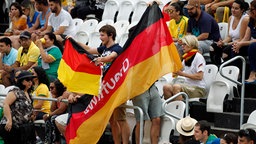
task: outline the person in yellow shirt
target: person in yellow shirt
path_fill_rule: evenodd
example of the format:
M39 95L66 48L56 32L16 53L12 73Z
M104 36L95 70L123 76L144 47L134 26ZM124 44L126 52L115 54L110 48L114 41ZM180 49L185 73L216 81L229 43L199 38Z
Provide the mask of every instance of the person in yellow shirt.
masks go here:
M40 67L36 66L31 69L31 71L35 77L34 79L33 77L34 87L34 92L31 94L36 97L50 98L49 84L50 86L49 80L46 73L42 67ZM35 120L43 119L43 115L45 114L49 114L50 112L50 108L51 104L50 101L38 100L34 100L33 103L33 107L35 111L34 114L36 116Z
M183 15L183 3L179 2L173 2L175 3L170 3L166 10L166 11L169 15L171 19L169 22L169 26L168 27L174 42L176 42L176 46L178 51L180 55L181 57L183 53L181 46L177 43L179 39L183 38L186 34L187 26L188 22L188 18L187 17Z
M19 70L27 70L33 65L36 63L40 54L40 52L39 48L35 45L31 39L31 35L29 32L25 31L21 33L19 39L21 46L18 50L17 58L16 59L15 63L10 66L6 65L2 68L6 71L2 73L2 82L6 87L11 85L15 83L13 82L14 78L14 71Z

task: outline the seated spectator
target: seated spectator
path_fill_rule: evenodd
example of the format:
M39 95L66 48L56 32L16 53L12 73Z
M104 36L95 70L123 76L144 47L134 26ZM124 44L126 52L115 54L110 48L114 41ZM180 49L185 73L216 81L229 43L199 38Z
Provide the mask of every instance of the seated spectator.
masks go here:
M40 38L39 37L38 34L43 31L46 30L48 24L48 20L51 13L51 11L48 4L48 0L36 0L35 2L35 6L36 8L40 13L36 20L35 24L30 28L29 28L28 32L29 30L32 34L32 37L33 41L37 41L35 40Z
M194 119L189 116L188 116L184 118L183 118L178 121L176 125L176 129L179 133L180 134L179 138L179 142L177 143L182 144L200 144L200 142L195 140L194 137L194 129L195 125L197 122L198 121Z
M187 93L190 98L201 97L206 96L205 83L203 79L203 78L205 66L205 61L202 55L199 53L198 48L198 42L196 37L192 35L186 35L185 37L181 39L183 52L185 53L183 56L183 60L182 62L184 70L183 71L181 70L172 74L175 76L181 76L185 77L185 83L183 84L168 84L163 86L164 98L167 99L172 96L180 92L184 92ZM183 100L182 96L180 96L175 99L177 100Z
M252 129L241 129L238 133L238 144L255 144L256 142L256 134L254 130Z
M35 11L35 9L31 2L29 1L31 0L24 0L21 4L22 9L23 13L27 16L27 22L28 28L30 28L34 25L39 14L39 12L37 11Z
M28 28L27 25L27 19L26 15L23 14L22 9L19 3L15 2L10 5L10 16L12 24L12 26L11 30L5 33L6 36L15 35L19 35L21 32L22 31Z
M169 23L169 30L171 34L173 41L176 42L178 42L179 39L184 37L186 34L187 30L188 18L185 16L183 16L182 7L183 9L183 3L181 2L173 2L175 3L170 3L170 4L166 9L166 11L169 15L171 19ZM183 54L182 50L182 47L177 43L176 44L176 46L180 55L181 58Z
M38 47L32 42L30 33L26 31L25 31L21 33L19 38L20 40L21 46L18 50L17 58L15 62L15 63L10 66L6 65L3 66L3 68L5 72L2 73L2 81L3 83L6 87L11 85L13 84L14 72L16 70L27 70L34 64L35 64L38 59L40 52Z
M4 69L3 69L4 65L6 65L10 66L15 63L17 57L17 53L18 53L16 49L12 48L12 44L10 39L6 37L0 39L0 76L3 70L4 71Z
M206 121L204 120L200 120L202 121L198 121L195 125L194 132L194 136L197 141L199 141L204 144L209 144L217 138L214 134L211 134L211 128L210 124Z
M49 81L47 76L43 68L39 67L33 67L31 70L31 71L35 77L33 80L34 86L33 96L34 95L36 97L50 98L49 87ZM38 100L34 100L33 103L33 108L37 110L37 111L34 112L35 117L36 116L35 120L38 120L43 119L43 115L45 114L49 114L50 112L50 105L51 107L50 101Z
M232 133L226 133L228 134L224 134L223 138L220 139L220 143L223 144L237 144L238 140L236 135Z
M16 87L15 87L9 92L8 93L4 101L4 117L1 121L0 130L0 136L4 139L4 143L9 144L28 143L34 143L35 141L35 133L33 127L33 122L31 117L33 108L32 103L32 98L31 94L32 88L32 80L34 77L30 72L24 71L19 74L17 78L17 82Z
M215 42L219 41L220 37L220 33L218 24L217 23L213 17L204 11L201 10L200 5L200 1L198 0L189 0L187 5L185 7L187 8L189 17L188 24L187 34L191 34L196 36L199 42L199 51L201 54L208 53L210 49L210 45L214 42Z
M72 19L71 15L66 11L62 8L61 4L61 0L49 0L49 3L51 11L52 12L49 18L47 28L46 30L38 34L42 37L47 33L49 32L53 32L56 36L57 40L61 42L64 40L67 35L74 36L75 34L75 26Z
M42 67L45 71L50 80L53 81L56 79L57 79L57 72L61 58L62 58L62 47L56 39L56 36L52 33L46 33L43 39L43 43L42 40L38 40L34 43L38 46L40 50L40 55L38 59L38 66Z
M43 118L46 122L47 127L46 128L46 136L45 140L49 143L56 143L60 141L60 134L54 122L56 117L59 115L66 113L67 107L68 106L66 103L60 102L52 101L50 110L51 110L49 114L45 114L44 113ZM62 83L58 80L54 80L56 81L50 83L50 93L51 91L52 98L57 98L61 97L64 98L68 98L62 96L66 89Z
M230 58L230 53L232 46L234 42L238 42L242 40L245 34L247 26L249 21L249 17L248 16L245 12L246 12L248 8L248 4L241 0L236 0L232 5L232 14L229 19L228 24L229 28L228 29L228 35L224 40L220 40L216 43L214 43L211 45L210 52L211 62L212 62L217 65L220 65L222 61L221 58L225 60L231 59Z

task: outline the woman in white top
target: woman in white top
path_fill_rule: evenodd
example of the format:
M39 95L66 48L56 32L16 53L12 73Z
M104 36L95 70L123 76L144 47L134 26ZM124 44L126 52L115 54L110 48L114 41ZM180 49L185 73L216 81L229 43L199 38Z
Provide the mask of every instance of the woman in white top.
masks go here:
M188 94L189 98L202 97L206 95L205 85L206 85L203 78L205 66L205 60L203 56L199 53L198 48L198 42L197 38L193 35L187 35L181 39L181 43L183 52L184 52L182 64L184 69L174 73L172 74L185 77L185 83L183 84L170 84L164 85L163 89L164 93L164 98L167 99L172 96L180 92L184 92ZM180 96L175 99L177 100L183 100L182 96Z
M249 6L248 3L245 2L241 0L236 0L232 5L232 6L231 10L232 14L229 18L228 25L228 35L224 40L220 40L216 43L213 43L211 46L210 51L211 61L217 65L220 65L221 63L221 59L222 57L225 61L226 60L230 59L230 51L232 50L232 46L234 42L242 40L243 36L244 38L245 33L249 20L249 16L245 13Z

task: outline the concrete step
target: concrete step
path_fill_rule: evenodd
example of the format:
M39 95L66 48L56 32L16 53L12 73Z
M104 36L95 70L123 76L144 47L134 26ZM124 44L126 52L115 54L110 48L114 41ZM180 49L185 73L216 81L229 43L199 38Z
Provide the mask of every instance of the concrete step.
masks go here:
M245 98L244 101L244 113L249 114L253 111L256 110L256 104L255 106L256 102L256 98ZM239 98L234 98L233 101L233 112L241 113L240 112L240 107L241 99Z
M214 125L215 127L231 129L240 129L240 113L229 112L226 112L222 113L214 113ZM243 123L247 122L247 120L249 116L249 114L244 114Z

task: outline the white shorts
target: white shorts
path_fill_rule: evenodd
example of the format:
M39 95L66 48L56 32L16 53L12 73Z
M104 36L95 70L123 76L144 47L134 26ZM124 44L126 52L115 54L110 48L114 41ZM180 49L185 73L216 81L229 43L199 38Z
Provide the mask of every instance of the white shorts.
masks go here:
M67 124L68 117L68 113L66 113L61 115L60 115L55 118L55 121L64 126L68 125Z

